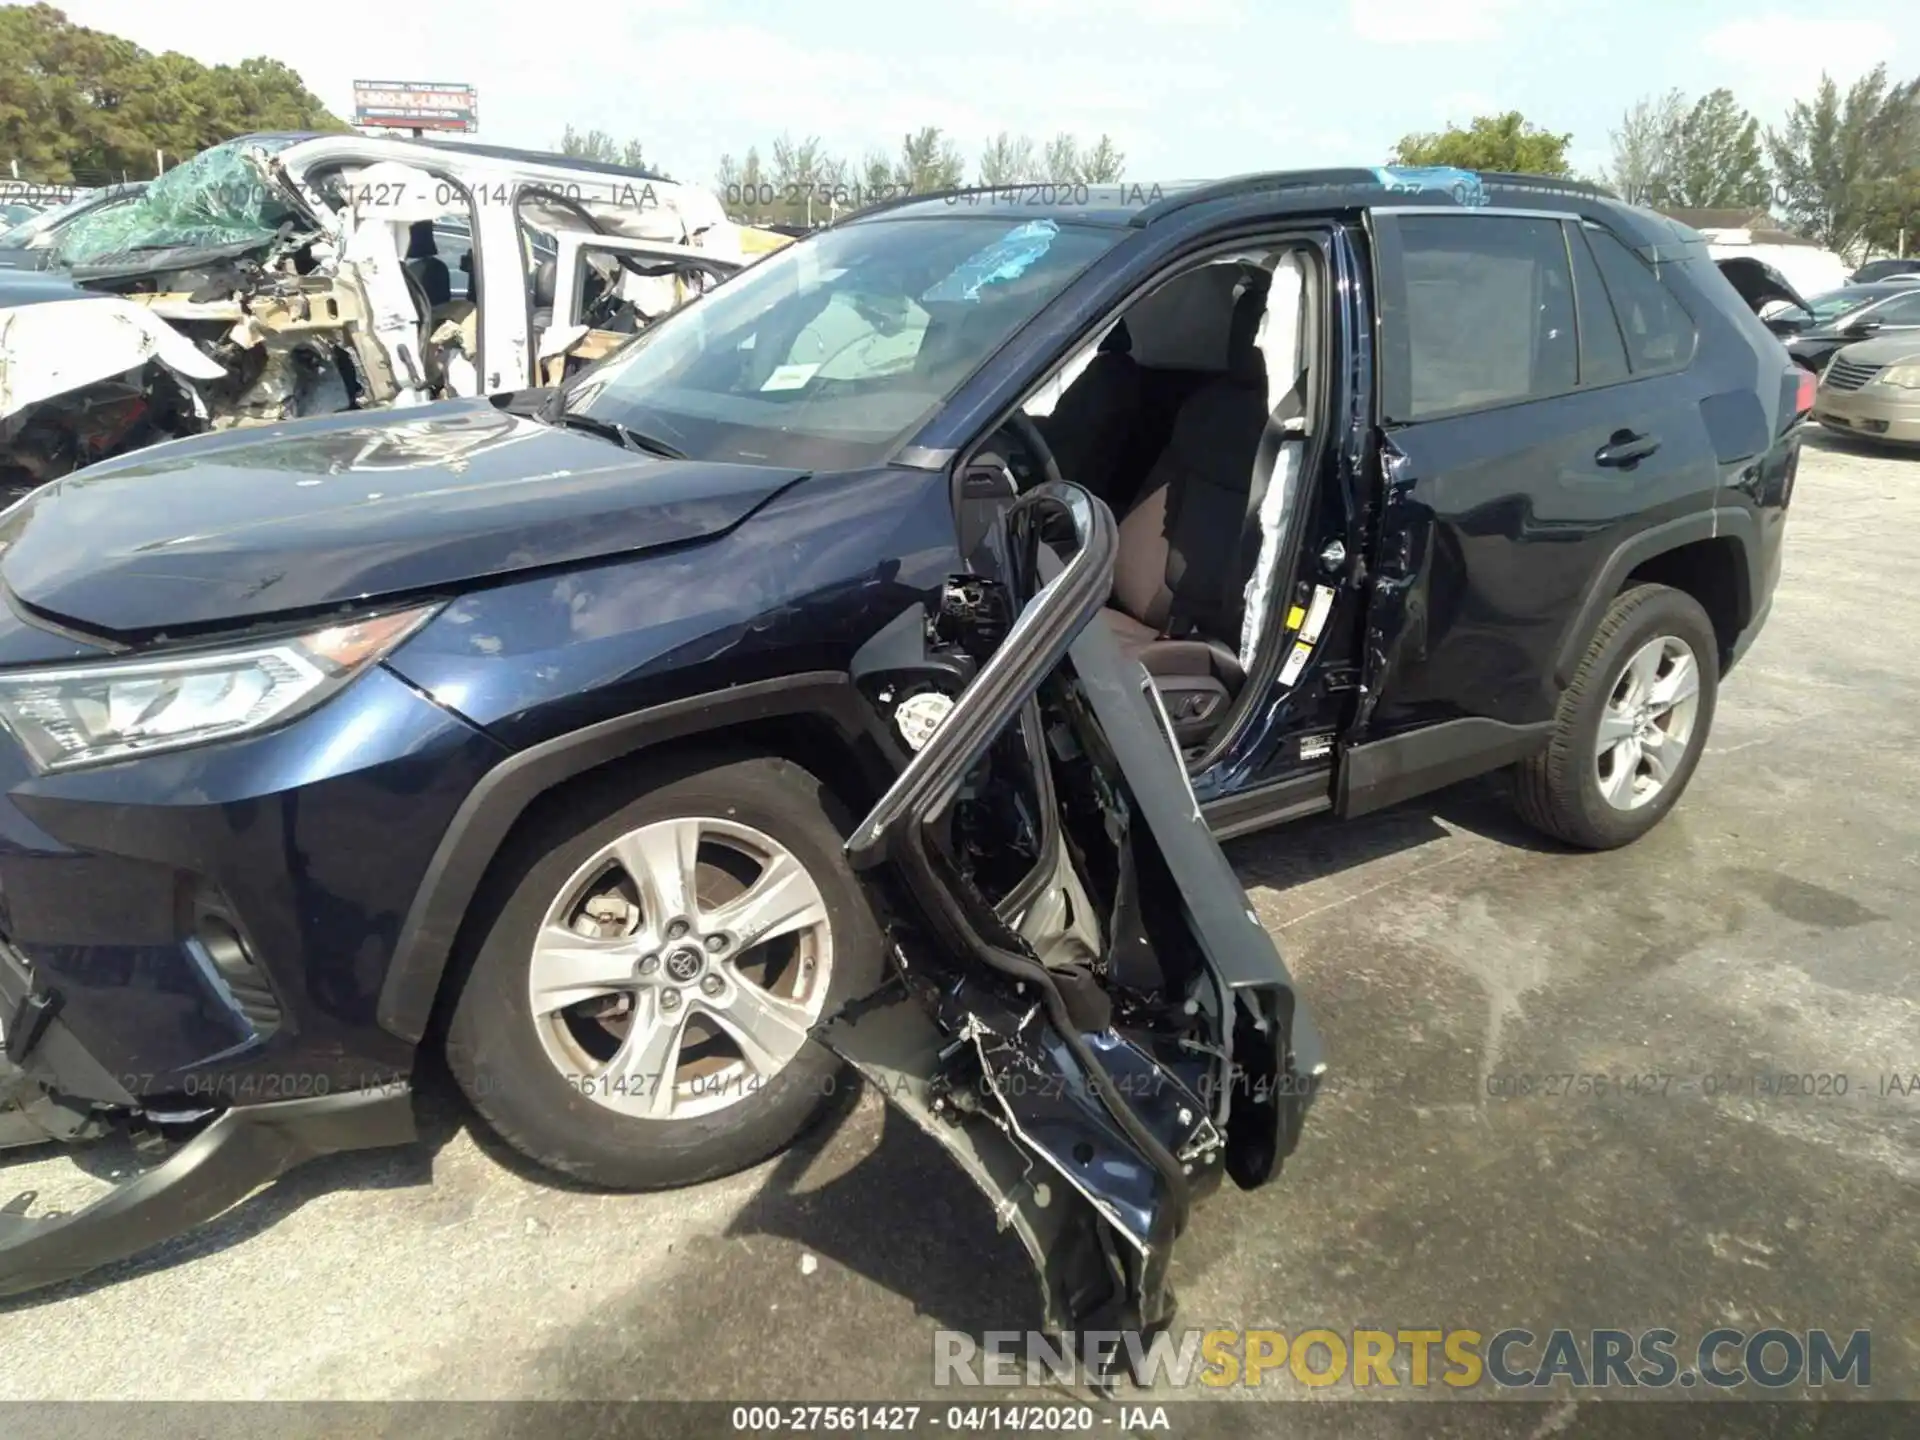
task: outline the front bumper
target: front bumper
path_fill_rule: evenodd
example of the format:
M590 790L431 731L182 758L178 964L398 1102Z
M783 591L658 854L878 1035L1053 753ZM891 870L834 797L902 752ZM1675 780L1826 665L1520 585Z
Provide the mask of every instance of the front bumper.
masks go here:
M416 1137L410 1091L403 1081L379 1089L226 1110L160 1166L123 1185L78 1212L35 1217L23 1213L31 1192L0 1209L0 1297L42 1289L135 1254L219 1215L302 1161L336 1152L409 1143Z
M410 1075L415 1045L380 1028L376 1007L399 928L441 837L471 788L502 753L496 742L377 666L325 704L283 728L230 741L71 772L35 773L10 737L0 736L0 936L28 968L60 1022L28 1065L53 1087L99 1106L192 1110L337 1095Z
M1920 393L1897 387L1870 384L1854 391L1836 390L1824 385L1817 392L1812 414L1814 420L1832 429L1869 439L1895 443L1920 443Z
M409 1084L397 1080L377 1088L231 1108L213 1117L164 1162L73 1214L28 1215L31 1191L0 1206L0 1297L41 1289L134 1254L215 1217L294 1166L327 1153L410 1143L416 1136ZM29 966L10 946L0 946L0 1148L43 1141L93 1139L114 1120L137 1116L134 1101L61 1019L58 995L40 985Z

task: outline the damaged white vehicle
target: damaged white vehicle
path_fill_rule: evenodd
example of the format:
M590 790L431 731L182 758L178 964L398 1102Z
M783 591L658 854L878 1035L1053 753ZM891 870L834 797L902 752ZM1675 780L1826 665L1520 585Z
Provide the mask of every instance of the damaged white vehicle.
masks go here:
M52 267L42 272L0 272L0 503L91 462L162 440L213 429L554 383L748 262L749 248L712 193L630 168L492 147L331 134L248 136L205 151L150 184L137 200L78 219L61 235Z

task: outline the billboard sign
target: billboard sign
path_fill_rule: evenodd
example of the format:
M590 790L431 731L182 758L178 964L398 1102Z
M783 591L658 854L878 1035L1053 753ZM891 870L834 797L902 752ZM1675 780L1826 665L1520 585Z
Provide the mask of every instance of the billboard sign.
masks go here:
M382 81L353 81L354 123L357 127L448 131L466 133L477 132L477 92L472 86L431 82Z

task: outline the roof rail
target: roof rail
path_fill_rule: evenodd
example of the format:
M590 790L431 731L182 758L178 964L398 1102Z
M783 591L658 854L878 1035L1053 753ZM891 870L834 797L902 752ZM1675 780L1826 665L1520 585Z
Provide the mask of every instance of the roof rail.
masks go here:
M833 221L833 225L844 224L909 205L931 200L945 200L951 203L963 197L1004 191L1014 187L1006 186L973 185L919 192L907 191L894 197L878 201L849 212Z
M1141 210L1130 222L1135 227L1145 226L1165 215L1190 206L1243 195L1281 190L1335 186L1378 186L1380 182L1375 170L1355 167L1251 173L1206 183L1179 192Z
M1490 187L1516 189L1545 193L1560 193L1618 201L1618 195L1604 185L1572 178L1513 172L1479 171L1482 183Z
M1130 223L1142 227L1178 209L1236 196L1296 189L1353 186L1376 188L1383 186L1379 169L1346 167L1248 174L1212 182L1179 192L1141 211ZM1474 171L1486 187L1524 190L1544 194L1556 193L1617 201L1618 197L1602 185L1568 178L1510 172Z

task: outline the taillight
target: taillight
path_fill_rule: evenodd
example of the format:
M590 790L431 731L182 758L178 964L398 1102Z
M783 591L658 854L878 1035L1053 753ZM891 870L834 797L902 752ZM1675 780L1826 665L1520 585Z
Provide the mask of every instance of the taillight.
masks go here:
M1796 418L1806 415L1813 408L1817 386L1817 380L1813 373L1803 368L1798 368L1795 408Z

